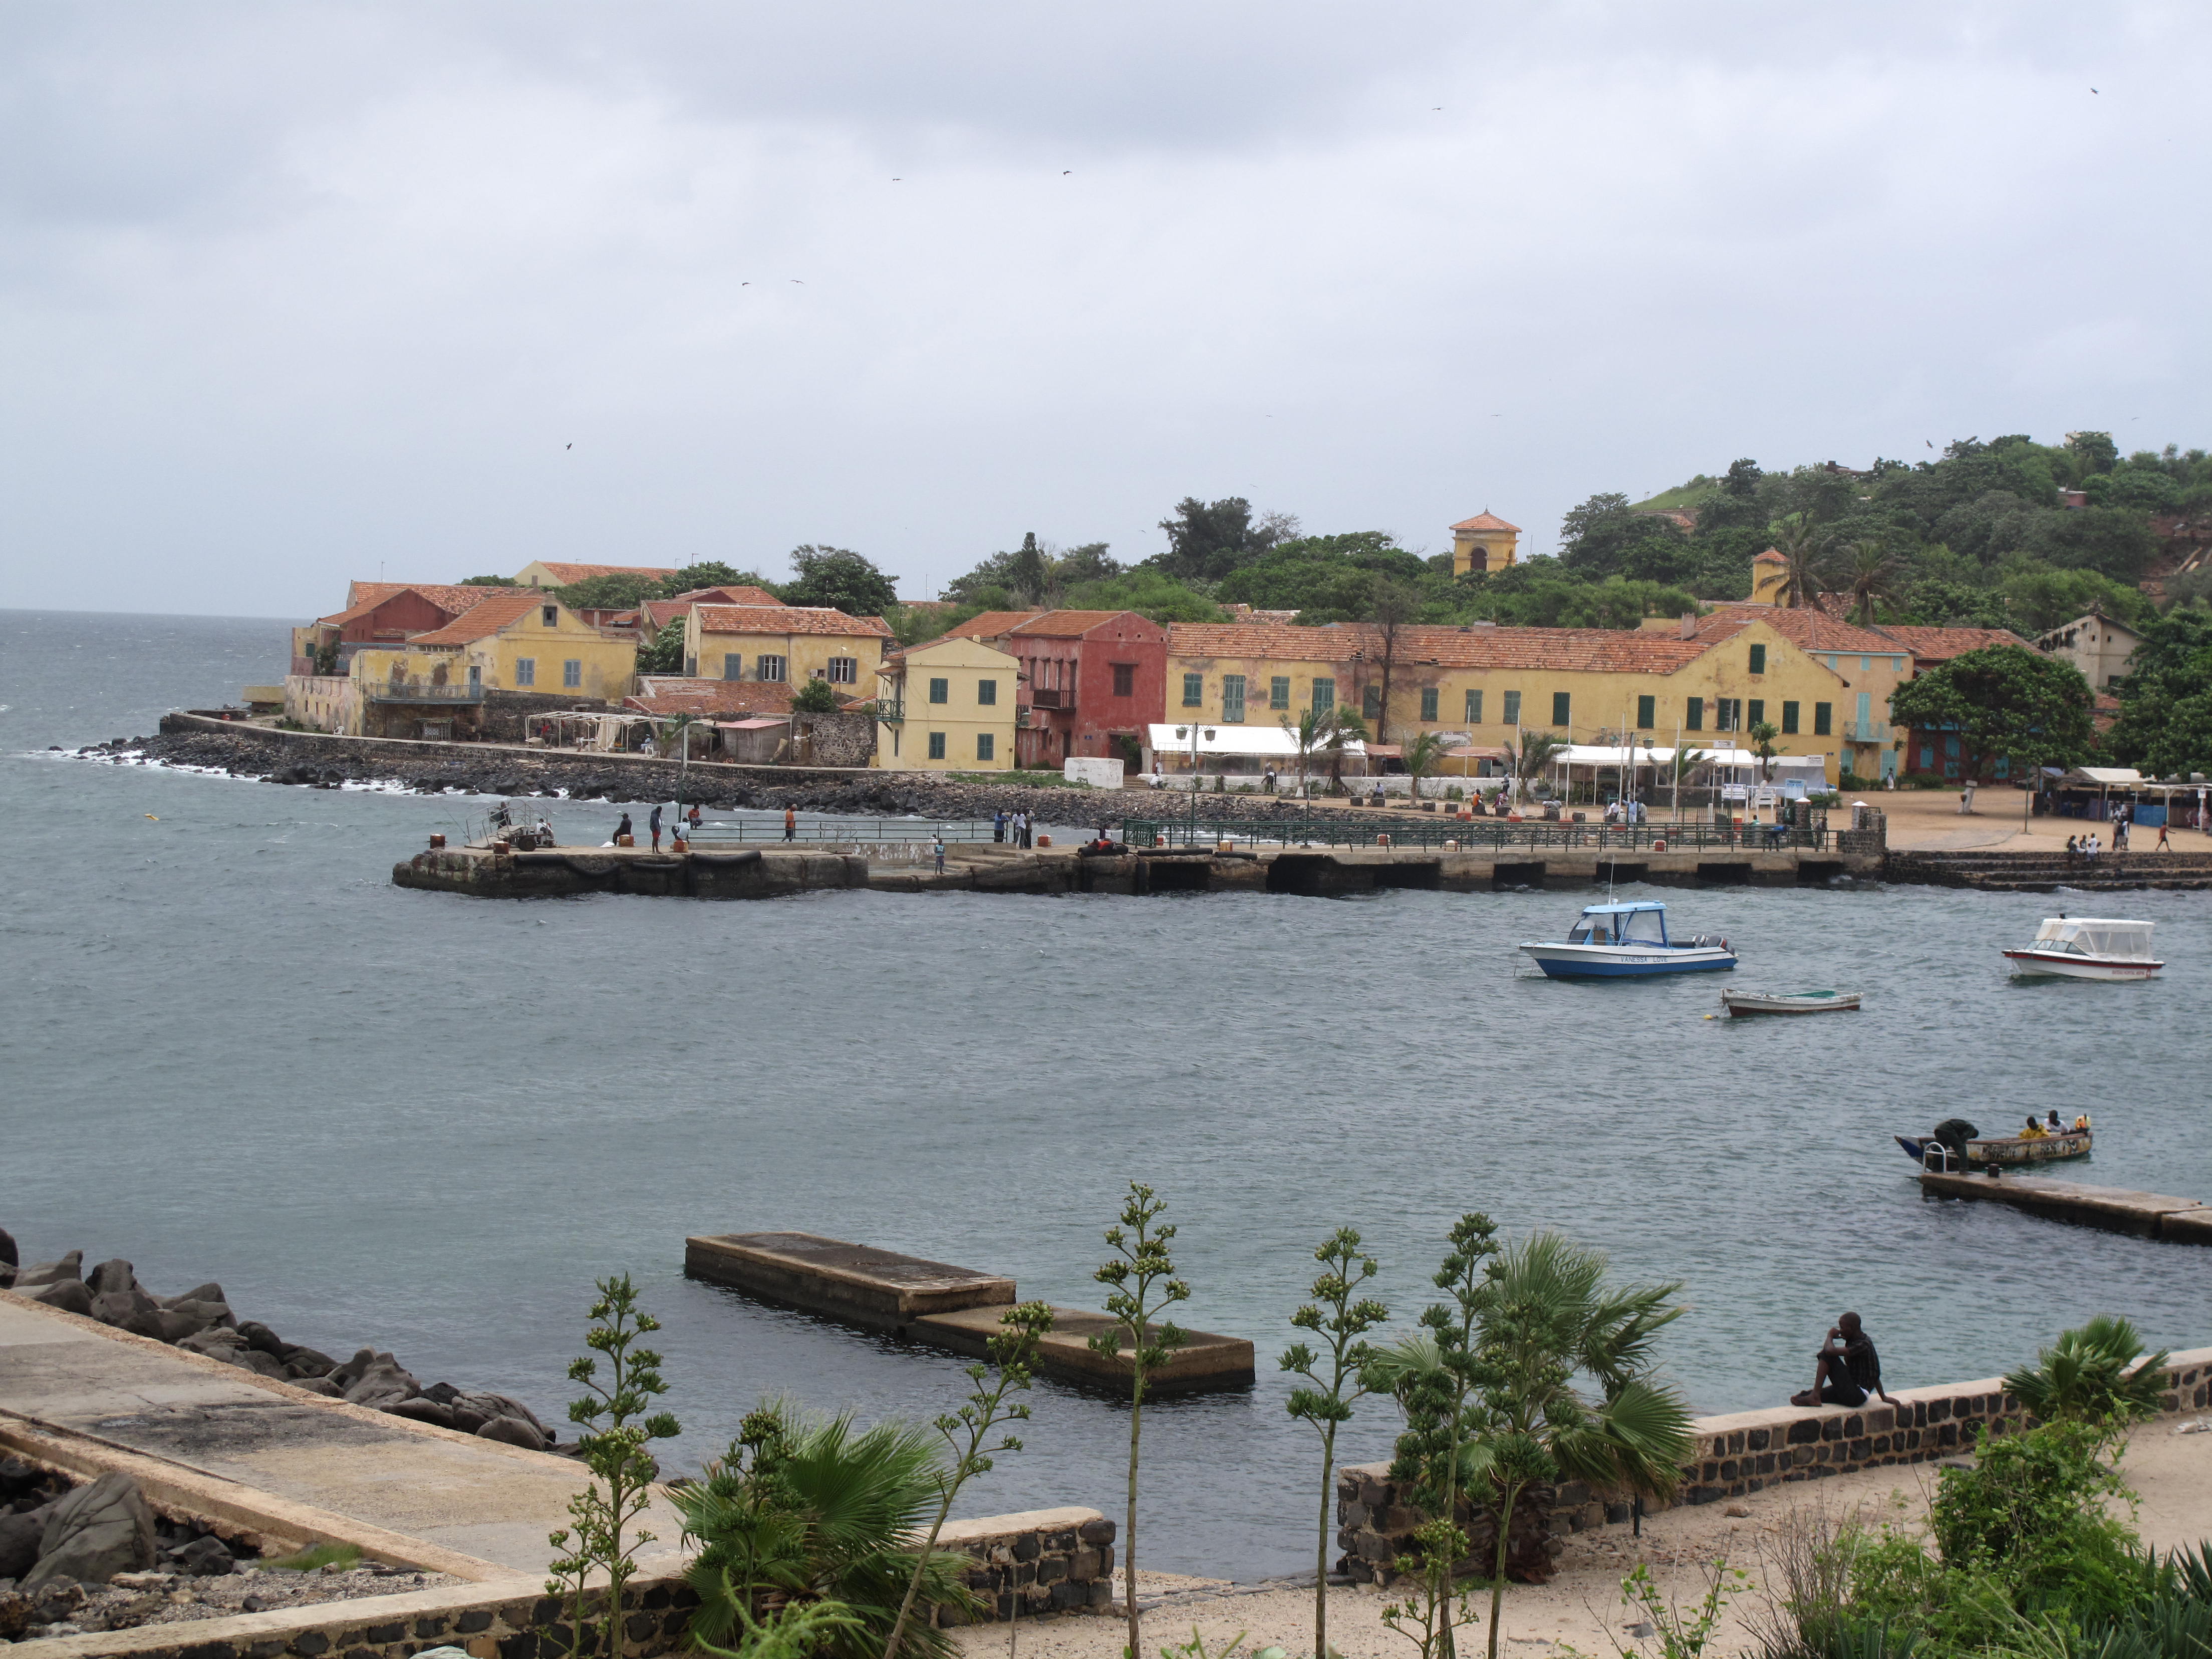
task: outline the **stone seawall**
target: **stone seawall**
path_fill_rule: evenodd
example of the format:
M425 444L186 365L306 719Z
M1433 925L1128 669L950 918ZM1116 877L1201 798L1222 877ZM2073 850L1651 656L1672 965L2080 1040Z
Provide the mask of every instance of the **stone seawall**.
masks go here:
M1970 1450L1981 1426L1997 1435L2019 1428L2026 1419L2021 1405L1995 1378L1896 1392L1897 1407L1872 1401L1865 1407L1784 1407L1694 1419L1695 1454L1683 1467L1676 1504L1700 1504L1758 1492L1773 1485L1815 1480L1876 1467L1921 1463ZM1338 1479L1340 1571L1362 1581L1389 1584L1400 1576L1395 1562L1426 1517L1404 1500L1385 1463L1346 1468ZM1511 1531L1509 1576L1525 1582L1546 1579L1567 1534L1631 1520L1627 1499L1571 1482L1537 1497L1526 1523L1517 1514ZM2212 1347L2171 1355L2162 1408L2170 1413L2212 1406ZM1496 1530L1486 1509L1462 1504L1458 1520L1475 1546L1467 1570L1486 1572ZM1646 1501L1646 1514L1667 1506Z

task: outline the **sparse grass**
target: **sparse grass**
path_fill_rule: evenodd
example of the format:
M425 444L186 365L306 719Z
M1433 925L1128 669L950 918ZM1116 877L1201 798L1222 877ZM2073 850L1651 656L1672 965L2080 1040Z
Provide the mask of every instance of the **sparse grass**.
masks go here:
M307 1573L319 1571L326 1566L337 1565L343 1571L350 1571L361 1564L361 1552L357 1547L348 1544L321 1543L290 1555L275 1559L265 1559L259 1564L263 1568Z

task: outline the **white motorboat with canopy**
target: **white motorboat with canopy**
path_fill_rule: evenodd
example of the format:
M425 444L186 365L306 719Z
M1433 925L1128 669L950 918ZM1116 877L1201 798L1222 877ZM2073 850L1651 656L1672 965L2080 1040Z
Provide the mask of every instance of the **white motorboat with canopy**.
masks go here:
M1663 902L1643 901L1586 906L1565 941L1524 941L1518 946L1550 977L1623 977L1735 968L1738 960L1725 939L1695 934L1686 940L1669 939Z
M2002 952L2018 975L2053 975L2098 980L2142 980L2155 975L2165 964L2152 954L2153 922L2142 920L2066 917L2045 918L2033 939L2027 945L2006 948Z

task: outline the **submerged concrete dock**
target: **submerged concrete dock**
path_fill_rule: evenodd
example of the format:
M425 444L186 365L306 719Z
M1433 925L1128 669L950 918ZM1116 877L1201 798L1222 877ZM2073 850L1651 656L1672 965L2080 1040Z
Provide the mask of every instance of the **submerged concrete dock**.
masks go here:
M1919 1177L1923 1196L2003 1204L2045 1218L2142 1237L2212 1245L2212 1212L2200 1200L2029 1177L1924 1173Z
M1395 888L1469 892L1638 882L1666 884L1793 886L1880 873L1881 860L1805 848L1754 850L1741 846L1623 850L1576 846L1442 848L1249 846L1224 848L1134 848L1095 856L1071 848L1019 848L986 841L949 843L943 872L913 848L890 848L852 842L775 843L763 848L702 847L683 853L580 846L506 852L479 847L429 849L393 867L395 885L487 897L566 896L604 893L725 899L767 898L823 890L1130 895L1236 891L1336 896Z
M975 1357L983 1357L1005 1310L1018 1299L1012 1279L810 1234L786 1231L687 1237L685 1273L773 1303ZM1126 1343L1110 1358L1089 1347L1089 1338L1113 1328L1115 1322L1101 1312L1054 1307L1054 1328L1040 1343L1036 1370L1060 1380L1121 1393L1128 1392L1133 1367ZM1255 1380L1255 1352L1250 1340L1190 1330L1184 1343L1147 1375L1146 1395L1179 1395L1243 1388Z

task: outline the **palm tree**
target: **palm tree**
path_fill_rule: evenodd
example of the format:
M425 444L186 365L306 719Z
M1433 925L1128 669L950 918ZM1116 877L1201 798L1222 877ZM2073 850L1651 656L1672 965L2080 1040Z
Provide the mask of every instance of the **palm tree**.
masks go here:
M1692 781L1710 762L1712 757L1707 752L1678 746L1671 763L1655 763L1655 786L1663 780L1674 793L1674 799L1679 804L1679 788L1685 782Z
M1682 1287L1677 1283L1618 1288L1607 1285L1607 1256L1551 1231L1540 1231L1492 1259L1487 1267L1479 1328L1479 1352L1495 1380L1482 1393L1478 1432L1468 1463L1471 1482L1489 1486L1496 1534L1488 1643L1489 1659L1498 1659L1499 1620L1514 1506L1531 1487L1577 1479L1601 1488L1662 1497L1672 1495L1692 1443L1686 1405L1671 1388L1650 1380L1656 1334L1686 1310L1669 1302ZM1573 1386L1577 1373L1597 1384L1595 1399Z
M1412 798L1418 802L1421 780L1433 769L1437 762L1465 740L1457 734L1448 734L1423 731L1405 745L1402 757L1411 779Z
M2004 1377L2005 1387L2038 1418L2046 1421L2067 1418L2115 1425L2155 1414L2166 1384L2166 1350L2143 1358L2145 1345L2137 1329L2125 1318L2099 1314L2081 1328L2063 1332L2052 1348L2041 1350L2034 1367L2024 1367Z
M913 1546L939 1501L943 1471L929 1431L892 1420L858 1431L849 1413L825 1420L805 1418L786 1402L774 1401L749 1414L726 1456L708 1465L703 1480L671 1491L688 1536L701 1546L686 1578L702 1599L692 1632L703 1644L726 1644L762 1618L793 1603L836 1603L854 1622L834 1626L817 1651L830 1659L873 1659L884 1650L914 1570ZM926 1559L919 1602L975 1612L974 1598L964 1584L965 1556L945 1551ZM904 1646L908 1654L947 1659L957 1650L947 1634L925 1618L908 1627Z
M1330 710L1309 708L1301 711L1295 723L1286 716L1279 722L1284 730L1292 737L1298 754L1300 795L1304 797L1312 756L1323 739Z
M1876 620L1876 604L1893 606L1901 604L1902 563L1881 538L1866 538L1853 544L1847 550L1846 580L1854 621L1862 627L1871 627Z
M1370 734L1361 714L1343 704L1333 705L1322 716L1320 750L1330 757L1331 793L1342 791L1342 769L1350 744L1355 742L1365 743Z
M1520 733L1517 742L1510 738L1504 745L1510 775L1515 781L1516 799L1522 787L1530 783L1570 745L1566 741L1548 732L1523 732Z
M1774 550L1789 562L1784 597L1789 608L1808 608L1818 595L1820 577L1816 564L1819 551L1814 522L1810 514L1802 512L1787 514L1770 526Z
M1776 753L1774 740L1779 734L1779 728L1771 722L1760 721L1750 726L1747 733L1752 742L1761 763L1761 783L1771 782L1771 763Z

